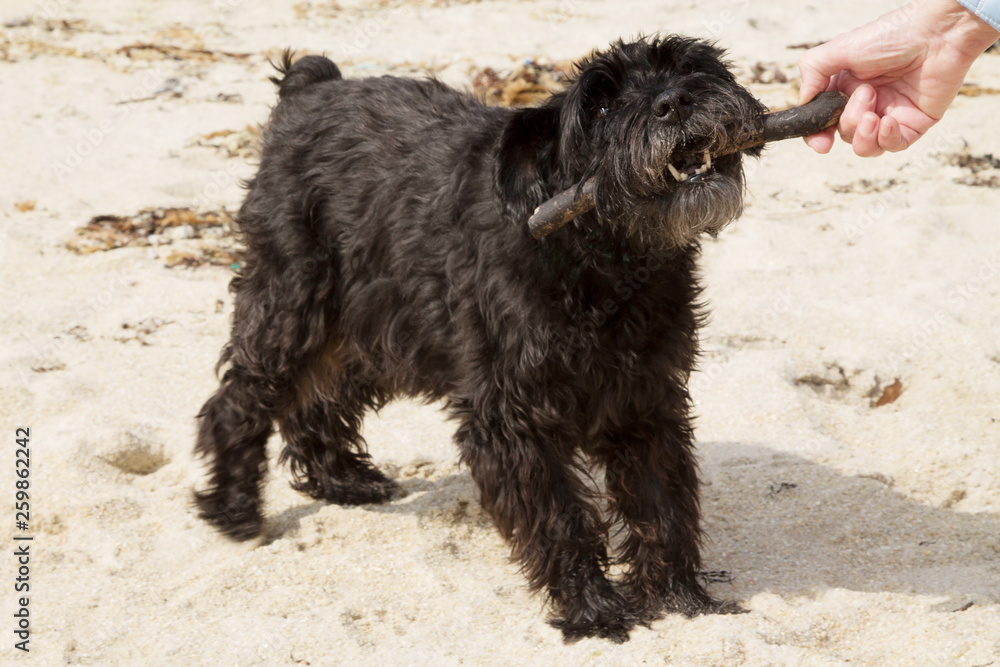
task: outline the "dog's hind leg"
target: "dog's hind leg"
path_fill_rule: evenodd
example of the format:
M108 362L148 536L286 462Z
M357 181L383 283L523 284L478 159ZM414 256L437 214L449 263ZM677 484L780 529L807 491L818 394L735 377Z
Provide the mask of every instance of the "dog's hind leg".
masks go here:
M701 565L697 466L693 455L692 432L687 415L686 396L677 396L677 411L667 410L633 421L625 431L610 434L600 452L605 468L605 478L613 514L621 521L626 532L620 547L619 559L630 567L624 579L627 594L644 621L656 619L667 611L693 615L706 612L729 613L741 611L734 603L717 602L708 595L698 578Z
M260 313L262 306L256 299L258 291L238 277L232 282L236 293L236 309L231 339L223 351L220 365L228 363L217 392L207 401L198 415L199 429L195 452L208 460L210 474L208 487L195 493L194 499L201 517L234 539L248 539L258 535L262 526L260 487L267 469L266 444L273 429L273 420L281 403L286 399L281 380L272 376L267 359L266 327Z
M206 403L198 416L199 428L195 452L208 460L210 478L206 489L195 493L194 500L202 517L234 539L247 539L259 534L262 525L260 488L266 472L266 443L273 429L273 422L295 402L298 379L314 358L322 354L326 339L333 282L332 269L315 260L302 270L313 270L311 275L283 275L276 272L273 262L250 253L243 276L234 279L235 309L231 339L223 350L219 366L226 366L219 389Z
M241 370L231 368L224 373L221 387L205 404L198 416L199 426L196 452L210 461L210 480L207 488L194 494L200 516L234 539L248 539L257 535L262 527L260 488L266 469L266 443L272 431L271 415L260 409L260 387Z
M533 591L545 591L556 613L549 623L561 630L566 642L593 636L623 643L638 619L629 611L626 600L606 577L607 556L604 525L595 507L588 500L588 492L569 458L572 448L565 448L562 455L557 453L558 444L545 436L514 431L509 419L500 414L466 417L456 435L462 454L480 490L482 506L493 519L502 535L512 544L514 558L519 561Z
M383 402L376 392L359 380L347 369L337 367L335 363L328 362L324 369L317 369L331 378L328 383L309 381L301 388L299 402L280 422L280 429L286 444L280 456L280 462L289 461L294 478L293 488L316 499L343 505L353 505L386 502L399 487L371 463L360 432L364 411Z

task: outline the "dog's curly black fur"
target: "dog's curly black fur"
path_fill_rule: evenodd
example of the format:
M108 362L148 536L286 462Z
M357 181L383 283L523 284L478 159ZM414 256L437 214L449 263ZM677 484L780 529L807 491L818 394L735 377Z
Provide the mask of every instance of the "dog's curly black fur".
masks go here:
M398 487L371 463L360 432L363 413L403 394L443 400L458 425L456 441L481 493L482 505L513 548L532 589L546 592L566 640L592 635L624 642L631 628L673 610L687 614L738 609L710 598L699 581L699 493L686 380L693 368L700 315L695 265L700 232L715 232L742 212L742 154L719 157L704 174L694 174L706 151L717 152L764 110L728 71L717 48L702 41L675 36L615 44L581 62L575 82L540 108L513 110L486 106L440 83L388 77L344 81L332 61L314 55L280 65L279 100L264 134L261 164L237 219L248 249L243 274L233 280L235 311L232 338L222 352L222 385L201 411L197 452L210 460L210 482L195 498L202 516L236 539L251 538L262 529L260 489L266 466L265 444L277 420L286 445L279 458L290 463L296 489L318 499L346 505L389 501ZM597 178L597 208L541 242L530 237L525 220L549 196L593 176ZM626 567L620 581L609 580L608 529L619 524L623 537L614 557ZM591 464L604 468L607 513L582 473ZM682 182L671 176L668 163L691 178Z

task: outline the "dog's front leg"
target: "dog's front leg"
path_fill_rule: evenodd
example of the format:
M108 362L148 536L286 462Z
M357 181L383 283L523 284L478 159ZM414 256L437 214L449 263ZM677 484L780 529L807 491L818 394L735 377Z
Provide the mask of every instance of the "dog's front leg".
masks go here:
M620 547L620 559L629 567L624 580L626 593L643 622L659 618L665 612L680 612L690 616L702 613L735 613L741 611L737 604L712 600L698 578L701 565L697 466L693 456L692 431L687 415L686 397L677 397L677 411L666 410L634 422L627 429L607 436L607 442L600 452L605 464L605 477L613 513L623 524L625 535Z
M552 602L555 614L550 623L561 630L566 642L593 635L624 643L638 618L628 610L627 602L606 577L607 556L604 526L572 464L572 449L560 447L552 434L542 435L527 425L514 423L512 415L520 410L465 418L456 435L462 454L480 490L482 505L513 548L513 558L519 561L533 591L544 591Z

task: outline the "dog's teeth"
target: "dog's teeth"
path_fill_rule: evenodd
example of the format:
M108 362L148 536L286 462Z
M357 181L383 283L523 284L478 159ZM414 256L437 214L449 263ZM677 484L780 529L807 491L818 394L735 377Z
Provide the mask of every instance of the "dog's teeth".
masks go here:
M686 180L686 175L682 174L679 170L670 163L667 164L667 165L670 172L675 179L680 182Z
M707 148L704 152L704 165L706 170L711 168L711 156Z

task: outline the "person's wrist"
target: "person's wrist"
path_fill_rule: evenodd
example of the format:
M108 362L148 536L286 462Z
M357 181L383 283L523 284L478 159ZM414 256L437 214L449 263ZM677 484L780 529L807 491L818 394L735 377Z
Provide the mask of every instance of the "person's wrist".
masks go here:
M1000 19L997 15L997 5L995 0L956 0L956 3L960 5L972 17L979 23L983 30L986 37L995 40L1000 37Z
M954 48L973 60L980 55L1000 37L1000 32L988 23L980 18L971 10L956 0L918 0L919 10L927 15L924 24L929 26Z

